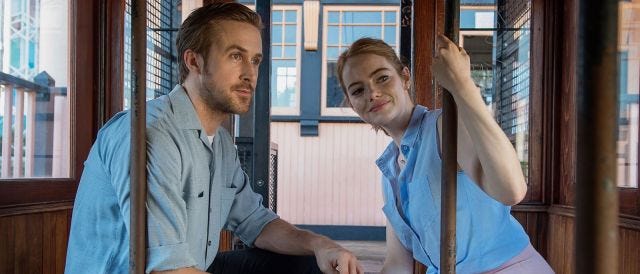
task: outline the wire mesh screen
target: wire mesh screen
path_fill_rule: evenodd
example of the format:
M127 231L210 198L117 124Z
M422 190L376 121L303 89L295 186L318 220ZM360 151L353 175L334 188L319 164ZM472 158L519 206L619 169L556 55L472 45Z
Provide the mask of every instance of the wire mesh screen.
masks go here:
M268 206L272 211L277 212L277 192L278 158L278 145L272 142L271 143L269 159L269 171L268 194Z
M176 29L180 22L180 13L177 8L178 1L174 0L149 0L147 3L147 74L146 98L149 100L169 93L172 89L174 85L178 83L177 66L177 59L175 51L175 37L177 34ZM124 97L125 98L124 107L129 108L131 85L131 9L130 0L126 0L126 5L124 50L125 54Z
M498 4L497 21L497 30L495 46L496 55L494 69L495 74L494 83L494 93L493 97L494 103L495 118L514 146L520 159L526 179L528 175L529 111L530 61L530 20L531 2L523 0L499 0Z
M263 196L263 201L268 208L275 212L277 208L277 172L278 150L278 145L272 142L270 143L269 164L269 173L268 184L265 191L253 189L259 194ZM254 181L253 174L253 138L249 137L235 137L235 143L237 148L238 156L242 169L248 174L250 181Z

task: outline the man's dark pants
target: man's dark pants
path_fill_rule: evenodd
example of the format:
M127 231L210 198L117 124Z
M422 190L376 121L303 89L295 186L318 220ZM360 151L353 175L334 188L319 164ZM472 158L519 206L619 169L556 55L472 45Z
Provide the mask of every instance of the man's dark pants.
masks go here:
M218 253L213 263L206 271L214 274L321 274L314 256L296 256L279 254L256 248L250 248L241 250Z

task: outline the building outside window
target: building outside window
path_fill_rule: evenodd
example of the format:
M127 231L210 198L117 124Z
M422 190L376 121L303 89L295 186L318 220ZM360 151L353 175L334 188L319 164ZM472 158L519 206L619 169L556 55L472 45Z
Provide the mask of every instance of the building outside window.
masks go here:
M618 157L618 168L617 179L619 187L634 188L638 188L638 158L639 114L640 92L640 0L634 0L632 1L620 1L619 6L619 44L618 48L619 58L619 105L618 132L617 153Z
M0 175L1 179L45 177L65 178L69 176L70 166L70 95L72 91L68 89L68 67L69 63L68 30L69 5L67 0L14 0L0 2L0 61L1 65L0 78L0 118L2 146Z

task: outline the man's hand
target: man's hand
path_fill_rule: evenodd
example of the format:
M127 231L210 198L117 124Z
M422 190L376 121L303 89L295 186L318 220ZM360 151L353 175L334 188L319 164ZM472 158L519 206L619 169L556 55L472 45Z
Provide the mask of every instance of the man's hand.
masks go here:
M363 274L362 268L353 254L325 236L319 235L307 230L301 230L281 219L276 219L265 226L255 242L255 246L263 249L282 254L297 255L315 255L318 266L323 273L328 274Z
M315 253L316 258L319 268L323 273L332 274L338 273L341 274L360 274L364 273L356 257L349 251L337 245L318 249Z

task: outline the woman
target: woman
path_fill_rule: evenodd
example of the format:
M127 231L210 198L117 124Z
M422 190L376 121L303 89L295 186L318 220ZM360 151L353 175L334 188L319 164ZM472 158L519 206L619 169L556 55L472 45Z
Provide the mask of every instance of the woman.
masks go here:
M387 255L382 273L412 273L413 258L428 266L428 273L439 273L440 251L441 110L431 111L412 102L410 72L401 62L391 47L378 39L364 38L355 42L338 58L337 73L347 101L357 114L376 129L381 129L394 139L376 162L383 175L383 195L385 199L383 210L387 218ZM526 185L519 161L511 144L486 108L481 96L470 75L470 60L465 51L443 36L438 36L438 50L431 68L438 83L451 92L458 107L459 120L458 129L457 249L456 268L459 273L554 273L532 246L522 227L510 214L510 206L519 203L526 194Z

